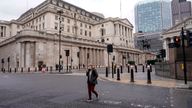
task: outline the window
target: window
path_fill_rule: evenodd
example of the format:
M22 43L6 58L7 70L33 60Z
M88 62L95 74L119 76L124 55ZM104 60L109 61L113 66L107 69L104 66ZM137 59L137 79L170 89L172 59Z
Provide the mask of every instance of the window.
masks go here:
M41 30L41 24L39 24L39 30Z
M105 34L105 29L101 29L101 36L104 36Z
M72 33L74 33L75 29L75 27L72 27Z
M87 24L85 24L85 28L87 28Z
M55 20L58 20L58 16L56 14L55 16Z
M91 29L91 26L89 26L89 29Z
M59 23L55 22L55 30L58 30L58 24Z
M44 29L45 28L45 24L43 22L42 24L42 28Z
M109 41L109 38L107 38L107 41Z
M70 32L70 26L67 26L67 32Z
M87 36L87 31L85 29L85 36Z
M89 32L89 37L91 37L91 32Z
M64 22L64 17L62 17L62 22Z
M104 27L103 23L101 26Z
M82 25L84 24L80 23L80 27L84 26Z
M41 17L39 17L39 21L41 21Z
M45 20L45 16L43 14L43 20Z
M80 35L82 35L82 29L80 29Z
M70 23L70 19L67 19L67 23Z
M36 23L38 23L38 19L36 19Z
M20 27L21 26L17 25L17 29L20 29Z

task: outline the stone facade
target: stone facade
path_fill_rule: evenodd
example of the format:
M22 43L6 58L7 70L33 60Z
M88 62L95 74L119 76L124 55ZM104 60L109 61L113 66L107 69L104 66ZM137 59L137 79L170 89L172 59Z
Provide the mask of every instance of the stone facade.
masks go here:
M61 0L46 0L35 8L31 9L20 16L17 20L7 21L1 21L0 25L3 29L2 28L3 33L0 38L0 55L1 63L0 68L5 67L14 67L12 68L21 67L38 67L43 64L49 67L50 66L55 67L59 60L59 31L61 28L61 63L65 68L67 64L67 58L69 66L80 67L86 66L89 64L100 66L108 66L108 61L107 44L113 44L114 52L110 54L109 61L112 62L112 57L115 56L115 63L119 65L123 65L127 64L127 61L134 61L137 63L144 63L140 59L143 52L134 48L133 34L132 36L133 27L131 23L126 19L114 18L105 18L100 14L91 13L85 10ZM70 54L68 58L65 54L65 50L69 50ZM62 15L58 14L58 9L63 11ZM11 60L8 63L8 57ZM87 58L87 54L89 54L89 58Z
M169 43L174 43L174 37L179 36L180 38L182 26L184 29L184 35L186 35L186 31L188 30L191 31L192 29L192 17L189 18L177 24L165 32L163 34L163 46L166 51L166 56L165 60L168 62L166 64L162 64L160 65L164 65L170 69L165 69L164 72L169 73L168 75L171 75L172 78L180 79L184 79L184 73L182 68L183 62L183 56L182 47L176 48L169 48ZM185 50L186 56L186 60L187 78L188 80L192 80L192 73L191 69L192 65L192 49L191 47L187 47L187 41L185 41L185 46L186 44ZM161 72L159 73L163 73L163 71L159 71ZM181 44L179 45L182 45L182 41ZM167 71L168 70L170 71Z

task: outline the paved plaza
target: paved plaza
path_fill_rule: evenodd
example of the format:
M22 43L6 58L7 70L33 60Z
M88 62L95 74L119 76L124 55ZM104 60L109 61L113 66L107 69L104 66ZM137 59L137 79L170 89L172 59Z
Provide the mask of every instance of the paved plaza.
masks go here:
M106 78L104 72L98 69L99 75L99 80L96 89L99 93L99 100L95 100L95 98L93 95L94 101L92 102L86 102L87 97L88 99L86 80L85 74L84 70L74 72L65 74L58 73L54 73L50 74L49 72L45 73L39 73L41 72L33 73L0 73L0 108L192 108L192 93L190 89L181 89L176 87L156 86L155 78L153 78L154 74L152 74L152 85L147 85L145 80L143 84L137 84L137 82L141 82L141 79L145 79L144 73L138 71L135 78L135 83L129 83L129 79L125 79L129 77L128 73L121 74L121 80L117 82L116 78L112 79L110 75L110 77ZM157 80L164 81L164 78Z

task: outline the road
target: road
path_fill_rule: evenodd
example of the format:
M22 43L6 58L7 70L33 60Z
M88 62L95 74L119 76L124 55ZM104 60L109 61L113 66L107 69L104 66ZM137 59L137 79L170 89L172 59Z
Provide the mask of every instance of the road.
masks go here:
M92 102L86 102L88 95L87 93L86 78L85 76L77 76L66 74L42 74L38 73L28 74L19 74L21 73L16 74L10 73L12 74L6 73L7 74L0 73L0 108L192 108L192 91L188 90L168 88L155 87L151 86L142 86L131 84L124 84L101 80L98 81L98 86L95 88L99 91L100 96L99 100L96 100Z

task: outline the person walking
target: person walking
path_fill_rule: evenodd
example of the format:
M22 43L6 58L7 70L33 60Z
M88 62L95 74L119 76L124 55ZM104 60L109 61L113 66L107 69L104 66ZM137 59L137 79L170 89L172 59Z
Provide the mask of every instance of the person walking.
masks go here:
M98 99L98 94L95 90L95 86L97 83L98 74L97 71L93 65L91 65L91 68L89 67L86 73L87 79L88 91L89 99L87 100L88 102L92 101L92 91L94 93L97 99Z

